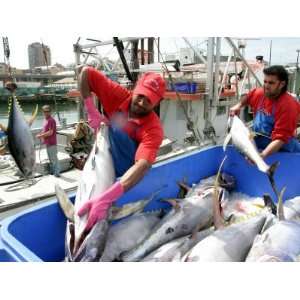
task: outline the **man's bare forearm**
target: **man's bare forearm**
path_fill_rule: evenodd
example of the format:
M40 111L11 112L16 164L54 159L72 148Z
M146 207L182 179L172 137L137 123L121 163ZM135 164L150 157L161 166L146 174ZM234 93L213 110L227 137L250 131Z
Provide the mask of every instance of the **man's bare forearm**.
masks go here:
M148 161L142 159L138 161L130 168L127 171L122 177L120 181L124 189L124 191L127 191L141 180L149 169L150 169L151 165Z
M274 140L262 151L261 156L264 158L270 155L279 151L284 144L285 143L281 140Z

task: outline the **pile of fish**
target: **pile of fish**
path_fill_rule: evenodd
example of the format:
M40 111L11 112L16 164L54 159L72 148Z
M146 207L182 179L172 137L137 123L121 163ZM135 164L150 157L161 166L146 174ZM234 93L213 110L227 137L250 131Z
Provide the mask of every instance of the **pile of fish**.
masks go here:
M145 213L143 209L155 196L159 196L159 192L137 202L128 204L120 208L112 207L107 219L99 221L90 232L86 233L83 229L86 223L86 219L77 217L77 208L94 195L100 193L109 187L115 179L112 162L108 146L107 127L102 124L93 149L84 168L76 197L74 207L60 188L56 186L58 200L68 220L66 236L66 261L96 261L105 262L114 261L135 262L139 261L150 262L168 262L172 261L193 262L231 262L254 261L297 261L300 253L300 196L282 203L283 191L278 195L279 200L277 206L268 194L261 198L253 198L234 191L235 180L231 176L221 173L223 161L217 175L203 180L190 188L183 185L186 189L185 197L181 199L159 199L168 202L171 206L168 211L157 211ZM235 143L240 143L239 148L264 172L270 177L274 175L275 165L270 167L255 153L256 149L251 143L243 143L249 136L234 137L232 130L235 124L233 119L233 126L230 132ZM123 219L112 226L111 221L119 218ZM106 170L105 175L101 170Z
M161 211L144 213L135 209L127 209L127 213L132 215L111 226L108 220L97 223L81 245L81 253L74 257L67 251L68 261L92 261L109 262L116 261L169 262L173 261L194 262L231 262L254 261L297 261L300 254L300 225L298 221L300 217L300 197L286 201L284 205L278 204L276 215L272 214L270 205L266 205L263 198L252 198L240 193L229 193L223 188L219 186L217 192L217 198L214 191L215 187L206 184L215 180L217 176L213 176L193 187L184 199L168 200L173 206L165 215ZM284 218L279 210L283 211ZM111 214L110 220L114 219Z

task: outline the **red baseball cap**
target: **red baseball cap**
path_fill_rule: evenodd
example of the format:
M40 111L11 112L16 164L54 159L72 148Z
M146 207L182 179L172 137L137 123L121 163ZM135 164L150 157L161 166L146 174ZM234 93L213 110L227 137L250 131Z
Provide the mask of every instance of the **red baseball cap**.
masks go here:
M163 98L165 92L166 86L165 80L158 74L157 73L147 72L148 73L144 73L138 81L135 88L134 87L133 94L136 95L143 95L147 97L151 102L154 106L155 105Z

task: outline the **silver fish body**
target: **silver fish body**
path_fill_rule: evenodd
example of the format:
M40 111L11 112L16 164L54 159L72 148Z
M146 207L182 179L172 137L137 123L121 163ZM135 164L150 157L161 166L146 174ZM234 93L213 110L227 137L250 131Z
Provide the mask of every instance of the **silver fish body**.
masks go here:
M100 260L102 262L109 262L121 259L120 258L120 254L133 248L137 245L150 233L153 228L159 221L158 213L144 213L135 215L123 220L109 228L106 244L105 248Z
M79 262L94 262L99 261L100 257L101 257L105 247L108 231L109 226L107 220L102 220L95 224L95 225L83 241L75 255L72 261Z
M264 224L266 216L260 215L241 223L232 225L223 229L218 230L198 243L190 252L185 261L194 262L240 262L245 260L248 253L256 236L261 230Z
M143 240L144 241L135 248L123 254L121 259L124 261L139 261L148 254L162 245L177 238L190 234L198 224L199 230L208 227L212 222L213 215L212 206L212 200L214 189L210 188L200 196L196 195L191 197L186 198L179 203L178 202L178 207L172 208L168 214L155 226L151 234Z
M248 262L288 262L297 261L300 254L300 224L295 221L286 221L282 220L277 222L272 226L268 228L265 232L257 236L249 253L246 260Z
M72 228L71 224L67 223L66 240L66 252L69 261L80 261L80 257L84 260L88 260L87 257L97 260L101 257L102 253L97 252L96 258L94 253L96 248L104 250L108 225L107 219L97 223L88 234L84 231L87 221L87 215L80 217L78 215L79 208L91 198L99 195L105 191L112 185L115 180L115 173L111 154L109 149L108 128L106 125L102 124L98 132L95 143L81 174L75 200L74 211L74 227ZM93 244L98 243L97 247ZM87 249L83 249L82 247L87 247ZM87 253L91 250L91 254ZM83 255L79 253L85 253Z
M286 201L285 200L283 207L285 218L287 220L291 220L300 221L300 196L298 196Z
M8 143L9 150L17 165L19 169L25 177L29 177L33 175L35 164L35 153L34 142L30 128L19 105L15 96L13 96L10 103L8 125L7 129Z
M232 143L236 146L238 150L255 163L259 170L265 173L268 173L270 169L270 166L266 164L262 157L260 155L254 142L249 130L241 120L237 116L229 117L229 132L224 142L223 148L225 152L226 147L230 140L232 140Z
M213 232L213 229L209 228L211 229L201 230L203 231L198 232L191 237L190 235L179 238L167 243L163 245L146 256L142 261L145 262L163 262L180 261L183 256L196 244Z

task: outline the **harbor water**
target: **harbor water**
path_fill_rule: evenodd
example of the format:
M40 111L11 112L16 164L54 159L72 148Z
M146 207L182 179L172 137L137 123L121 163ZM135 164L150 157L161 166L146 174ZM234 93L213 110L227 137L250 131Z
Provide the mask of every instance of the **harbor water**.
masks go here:
M78 122L78 112L77 108L78 104L72 101L57 102L56 107L53 102L46 103L46 101L43 103L39 103L38 115L35 121L32 126L32 128L38 128L42 127L43 121L44 119L43 114L41 109L43 105L48 104L52 107L52 115L56 120L58 125L60 125L59 121L59 116L60 118L61 120L66 119L66 122L69 123ZM0 103L0 123L6 126L8 122L8 103ZM20 104L24 112L25 118L29 119L34 109L36 104L32 103L21 103Z

